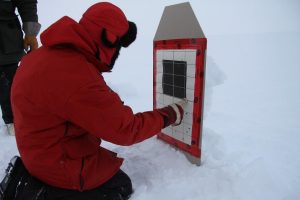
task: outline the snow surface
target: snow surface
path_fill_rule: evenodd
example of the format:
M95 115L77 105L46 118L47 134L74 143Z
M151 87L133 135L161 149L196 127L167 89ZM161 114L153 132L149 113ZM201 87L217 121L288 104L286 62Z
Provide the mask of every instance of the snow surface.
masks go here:
M151 200L155 199L176 200L300 200L300 60L300 0L255 0L249 1L227 0L190 0L192 7L208 39L205 109L205 116L202 146L202 165L198 167L189 163L183 154L155 138L143 142L130 147L121 147L105 142L106 147L119 153L125 160L122 169L128 173L132 179L135 191L131 200ZM107 82L120 94L121 98L137 112L152 109L152 41L163 10L164 6L183 2L175 0L156 1L121 0L111 1L123 9L129 19L137 23L139 32L137 41L128 49L123 49L112 74L105 75ZM83 12L95 1L89 0L81 1L77 0L51 1L40 0L38 5L40 21L44 29L65 14L78 20ZM3 122L1 122L0 133L0 176L2 177L7 163L12 156L18 153L14 137L7 135Z

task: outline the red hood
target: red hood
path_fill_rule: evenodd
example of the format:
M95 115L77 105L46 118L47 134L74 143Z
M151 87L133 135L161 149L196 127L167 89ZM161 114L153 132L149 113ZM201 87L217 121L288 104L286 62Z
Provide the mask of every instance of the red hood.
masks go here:
M107 66L108 62L101 62L97 57L99 53L96 42L92 38L88 32L83 28L84 27L69 17L63 17L53 24L42 33L40 37L41 38L41 42L45 47L66 46L73 48L79 51L85 55L89 61L93 63L100 70L98 71L105 72L110 70ZM109 57L112 57L114 52L108 51L106 52L101 52L106 54L110 53ZM100 51L106 51L102 47Z

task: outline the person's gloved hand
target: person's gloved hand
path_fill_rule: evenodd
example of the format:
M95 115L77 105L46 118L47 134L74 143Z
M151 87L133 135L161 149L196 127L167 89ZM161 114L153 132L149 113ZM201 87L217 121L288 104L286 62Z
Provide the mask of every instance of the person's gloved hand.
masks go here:
M24 40L24 48L26 52L29 52L38 48L38 43L36 37L37 36L31 35L25 35Z
M174 126L178 125L182 122L184 111L183 112L183 107L187 102L187 100L183 100L176 103L170 104L170 105L163 108L157 109L159 113L163 116L164 122L164 124L163 128L168 127L166 126L172 125Z

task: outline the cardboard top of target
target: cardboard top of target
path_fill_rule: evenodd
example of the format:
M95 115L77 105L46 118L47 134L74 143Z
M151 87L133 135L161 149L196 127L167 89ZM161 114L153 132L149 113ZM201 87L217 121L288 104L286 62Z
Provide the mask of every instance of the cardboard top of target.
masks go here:
M164 11L154 38L154 41L165 40L179 39L200 38L206 38L195 15L189 2L185 3L177 4L165 7Z

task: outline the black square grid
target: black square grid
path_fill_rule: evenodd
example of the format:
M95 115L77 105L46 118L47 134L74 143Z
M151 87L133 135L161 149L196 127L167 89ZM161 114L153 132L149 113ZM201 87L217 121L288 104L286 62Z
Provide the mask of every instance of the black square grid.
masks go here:
M186 79L187 63L184 61L167 60L163 60L163 81L162 79L163 87L163 92L164 94L180 98L186 98Z

